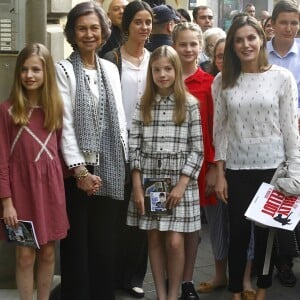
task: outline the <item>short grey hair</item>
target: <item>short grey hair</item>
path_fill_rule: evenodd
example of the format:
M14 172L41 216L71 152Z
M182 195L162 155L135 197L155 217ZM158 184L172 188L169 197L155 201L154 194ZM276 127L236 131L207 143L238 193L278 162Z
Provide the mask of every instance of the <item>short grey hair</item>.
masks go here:
M215 28L210 28L206 30L203 34L203 43L205 54L208 54L208 39L216 35L217 39L226 38L226 32L222 29L218 27L213 27Z

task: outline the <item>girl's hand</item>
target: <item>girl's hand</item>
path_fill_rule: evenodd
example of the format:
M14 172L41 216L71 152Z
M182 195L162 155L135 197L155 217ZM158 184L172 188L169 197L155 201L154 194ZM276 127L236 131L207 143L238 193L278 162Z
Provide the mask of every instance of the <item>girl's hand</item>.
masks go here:
M177 206L183 197L185 191L189 181L189 177L185 175L181 175L179 180L178 182L168 195L167 200L166 206L170 209L171 209Z
M144 215L145 213L144 196L144 191L142 187L143 186L134 186L133 189L133 199L136 207L138 211L139 215Z
M131 173L133 186L132 193L133 200L138 211L139 215L144 215L145 213L144 196L144 192L142 184L141 175L141 174L140 170L136 169L133 169Z
M218 198L227 204L228 194L228 188L226 179L224 173L223 175L219 174L217 177L217 179L215 187L215 191Z
M19 227L18 226L18 222L17 213L12 201L12 198L8 197L10 198L4 198L2 199L3 211L3 215L4 223L15 228Z
M205 180L206 181L205 188L205 195L208 196L212 194L214 192L217 178L217 170L215 165L213 164L211 164L207 172Z

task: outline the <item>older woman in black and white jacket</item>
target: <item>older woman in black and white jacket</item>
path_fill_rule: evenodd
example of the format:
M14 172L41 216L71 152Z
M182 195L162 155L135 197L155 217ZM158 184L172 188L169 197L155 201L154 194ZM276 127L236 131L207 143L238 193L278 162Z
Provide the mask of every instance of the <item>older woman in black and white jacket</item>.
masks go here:
M78 4L69 12L65 29L66 38L73 48L73 52L68 59L60 61L56 66L58 84L64 103L64 114L62 140L62 153L66 164L73 175L65 180L68 214L71 227L67 238L61 242L62 299L114 299L113 279L114 239L116 212L115 207L117 200L124 200L125 164L127 157L127 137L126 122L122 102L119 74L116 66L109 62L98 58L96 51L106 40L110 33L109 22L102 8L96 2L90 1Z

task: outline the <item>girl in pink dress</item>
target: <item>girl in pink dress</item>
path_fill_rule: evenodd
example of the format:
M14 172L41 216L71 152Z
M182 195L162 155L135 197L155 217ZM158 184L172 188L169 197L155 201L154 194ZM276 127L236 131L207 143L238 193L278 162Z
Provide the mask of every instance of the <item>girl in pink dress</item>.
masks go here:
M59 148L62 122L63 106L56 83L54 67L50 53L45 46L36 43L27 46L21 51L17 59L13 85L9 99L0 105L0 194L1 206L0 217L4 218L4 223L16 228L19 220L28 220L33 222L40 249L36 249L32 247L16 246L16 280L21 299L33 299L34 266L37 262L37 300L49 299L55 261L55 241L65 237L69 226L66 211L62 168L59 153Z

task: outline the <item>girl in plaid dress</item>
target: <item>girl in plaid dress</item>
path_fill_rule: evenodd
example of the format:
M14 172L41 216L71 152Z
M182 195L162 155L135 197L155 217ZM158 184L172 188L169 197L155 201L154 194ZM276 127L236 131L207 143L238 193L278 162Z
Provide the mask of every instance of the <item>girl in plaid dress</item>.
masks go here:
M159 300L174 300L178 298L178 292L182 278L184 263L184 233L198 231L201 226L200 217L199 196L197 180L203 159L203 148L198 101L186 91L183 83L181 63L175 50L169 46L158 47L152 54L149 63L146 88L141 100L137 105L130 133L130 156L133 184L133 194L129 205L127 223L132 226L136 226L148 232L149 252L151 267ZM167 207L173 210L171 215L151 215L145 212L143 182L145 178L171 178L172 189L167 197ZM168 291L165 282L165 278L168 278Z

